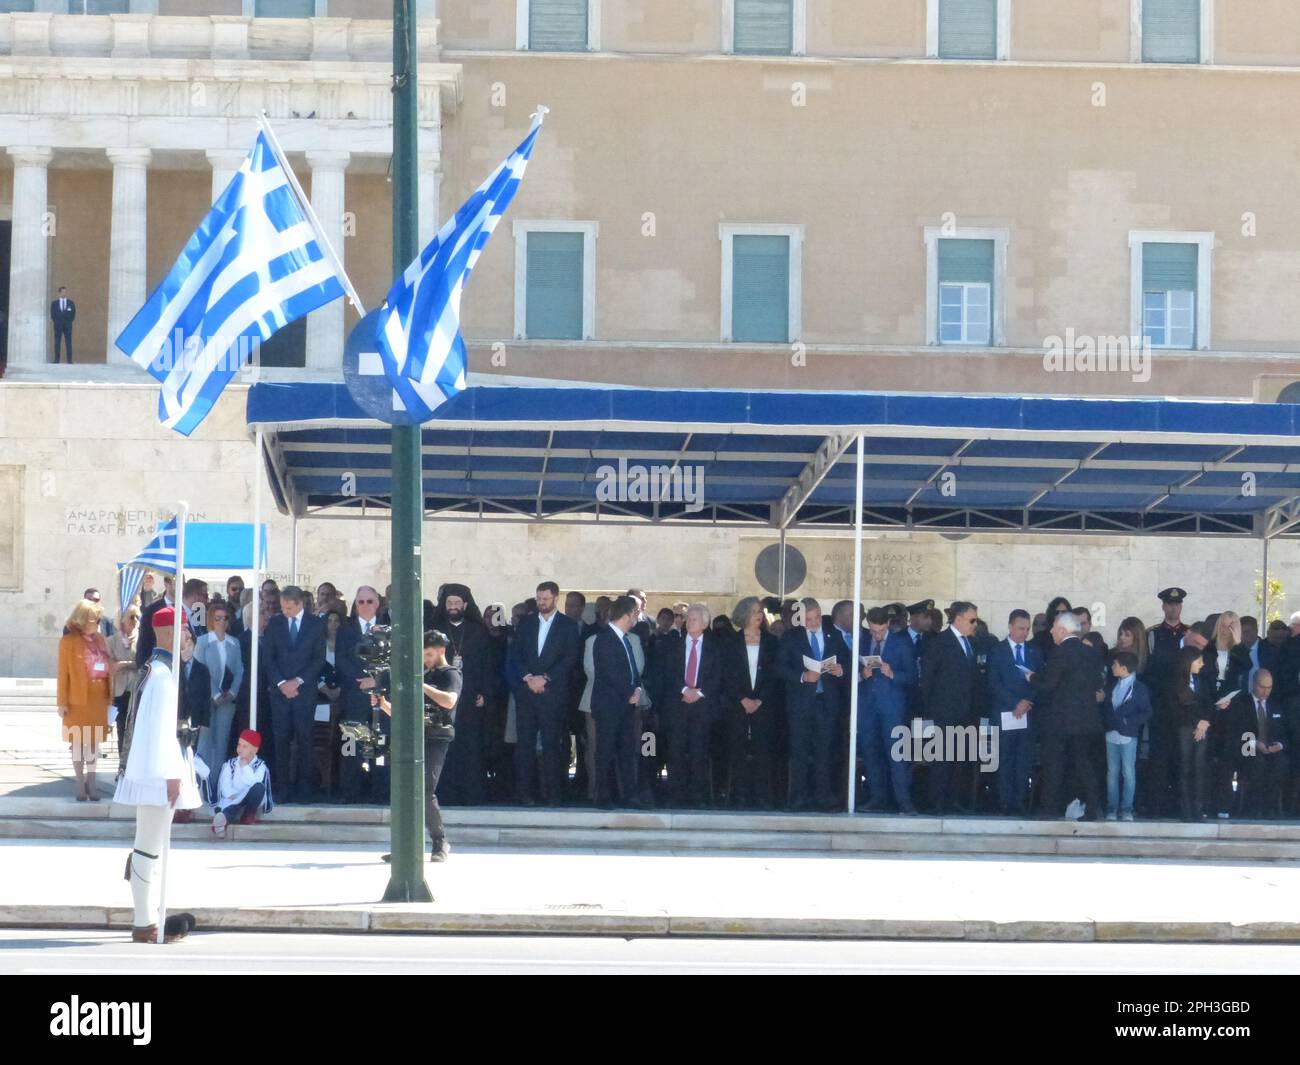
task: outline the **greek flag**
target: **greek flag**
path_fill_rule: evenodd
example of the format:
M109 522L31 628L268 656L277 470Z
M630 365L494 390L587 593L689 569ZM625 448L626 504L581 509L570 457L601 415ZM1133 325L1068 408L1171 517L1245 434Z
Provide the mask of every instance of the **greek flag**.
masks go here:
M174 518L158 527L157 533L135 557L126 562L119 563L121 614L125 613L141 586L146 569L175 574L178 550L178 535L177 520Z
M518 189L547 109L540 106L528 134L516 150L490 175L406 269L387 294L376 325L380 360L394 392L394 408L404 408L415 422L427 421L439 405L465 388L466 352L459 328L461 294L483 248Z
M256 346L287 324L345 294L343 285L295 193L266 132L261 132L240 169L190 239L170 272L116 340L117 347L161 383L159 421L187 437L203 421L227 383L242 367Z

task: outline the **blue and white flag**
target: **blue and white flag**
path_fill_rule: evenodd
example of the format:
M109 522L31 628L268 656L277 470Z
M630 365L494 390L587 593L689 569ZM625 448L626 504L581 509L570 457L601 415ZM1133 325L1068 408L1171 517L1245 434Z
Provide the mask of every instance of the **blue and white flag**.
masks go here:
M265 132L261 133L239 170L190 239L170 272L116 340L117 347L160 382L159 421L187 437L201 423L230 379L243 367L254 347L287 324L346 294L344 286L295 193Z
M388 293L377 322L378 347L383 369L394 391L394 403L403 405L412 421L422 422L430 418L437 407L465 388L466 352L460 329L460 304L463 288L483 248L518 189L547 109L539 106L529 133L516 150L491 174L398 278Z
M125 613L141 586L146 569L175 574L178 550L178 536L177 519L173 518L158 527L157 533L135 557L118 565L120 573L120 613Z

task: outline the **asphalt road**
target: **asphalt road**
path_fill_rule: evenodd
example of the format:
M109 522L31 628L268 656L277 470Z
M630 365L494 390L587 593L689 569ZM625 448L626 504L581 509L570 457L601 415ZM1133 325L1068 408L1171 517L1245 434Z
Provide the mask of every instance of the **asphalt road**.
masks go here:
M654 938L638 939L542 937L197 933L184 942L161 947L132 945L124 934L98 931L0 929L0 974L182 974L186 973L327 974L476 974L480 973L593 974L800 974L1001 974L1294 974L1300 971L1300 945L974 943L923 941L871 941Z

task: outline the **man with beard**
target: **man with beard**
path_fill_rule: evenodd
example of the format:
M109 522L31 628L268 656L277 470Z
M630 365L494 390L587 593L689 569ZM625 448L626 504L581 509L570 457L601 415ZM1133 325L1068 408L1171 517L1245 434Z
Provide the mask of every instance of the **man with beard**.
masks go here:
M446 657L451 668L462 671L462 683L456 716L456 743L450 747L441 778L442 798L450 804L482 805L486 798L486 771L490 710L488 703L493 675L492 640L470 589L463 584L447 583L439 589L433 629L445 634L448 640Z

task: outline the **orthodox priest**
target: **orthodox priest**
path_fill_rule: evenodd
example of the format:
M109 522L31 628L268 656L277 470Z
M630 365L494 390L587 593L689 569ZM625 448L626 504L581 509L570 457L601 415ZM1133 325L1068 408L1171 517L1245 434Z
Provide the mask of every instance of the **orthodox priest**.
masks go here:
M195 810L202 805L195 778L188 727L178 727L177 687L172 659L175 618L173 607L165 606L154 613L151 622L156 644L142 671L140 681L130 706L122 743L114 802L136 808L136 829L133 849L128 859L125 877L131 884L134 908L132 941L140 944L158 941L157 923L161 899L162 858L168 842L175 810ZM194 917L183 912L166 917L162 941L170 943L183 938L194 928Z
M480 806L485 802L489 746L493 738L491 725L495 678L492 639L470 589L463 583L446 583L440 587L432 628L446 635L448 642L446 653L447 665L461 672L462 686L456 709L455 742L448 751L446 765L441 777L439 799L454 805Z

